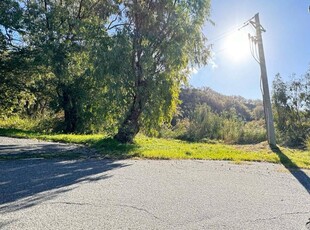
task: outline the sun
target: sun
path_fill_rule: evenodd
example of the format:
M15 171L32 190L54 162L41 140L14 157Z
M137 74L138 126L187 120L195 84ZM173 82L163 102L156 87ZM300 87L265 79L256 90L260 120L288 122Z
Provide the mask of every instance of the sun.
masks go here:
M242 60L246 59L250 52L248 37L246 34L239 31L237 31L226 37L226 38L223 45L223 51L226 57L232 61L237 62L244 61Z

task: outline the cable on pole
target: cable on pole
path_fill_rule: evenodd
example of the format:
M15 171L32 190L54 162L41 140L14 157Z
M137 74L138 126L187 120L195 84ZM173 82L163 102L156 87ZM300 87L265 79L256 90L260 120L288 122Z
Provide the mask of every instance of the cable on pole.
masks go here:
M248 35L249 41L250 51L252 56L259 65L260 63L257 57L258 56L257 53L256 39L249 34Z
M208 41L209 43L217 41L225 38L229 36L234 33L235 33L236 30L239 30L240 26L241 25L239 25L231 27L231 29L229 29L226 31L213 38L212 38L209 40Z
M242 29L250 24L255 28L256 28L255 22L253 22L255 16L246 21L241 25L239 25L231 27L232 29L227 30L227 31L220 34L214 38L208 40L208 43L212 43L208 45L212 51L213 48L213 43L223 39L229 36L230 36L237 31L241 31ZM259 60L258 59L258 55L257 50L256 41L254 37L250 37L250 33L249 35L249 39L250 47L251 54L257 63L260 64ZM226 47L217 51L213 51L215 53L220 53L230 48L228 47ZM261 27L263 32L265 29Z

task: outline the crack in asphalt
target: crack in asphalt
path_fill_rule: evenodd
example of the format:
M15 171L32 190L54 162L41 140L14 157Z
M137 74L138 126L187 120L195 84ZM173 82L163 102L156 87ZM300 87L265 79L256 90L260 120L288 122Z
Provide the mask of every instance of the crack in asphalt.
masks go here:
M86 203L72 202L50 202L46 204L58 204L71 205L86 206L103 207L101 206L95 205L90 203Z
M210 217L205 215L206 216L203 216L194 220L189 220L184 223L181 223L177 225L174 226L177 227L186 227L186 225L189 225L193 223L199 224L197 223L203 222L207 220L210 220Z
M166 220L160 218L146 209L137 207L132 205L115 205L121 207L125 207L129 208L143 212L144 212L156 219L174 228L179 226L183 226L181 225L175 225Z
M207 219L211 219L208 217L204 216L200 218L197 220L186 221L185 223L173 224L167 221L160 218L146 209L137 207L132 205L118 205L116 206L131 208L140 211L144 212L150 215L156 219L175 228L185 226L192 223L201 222Z
M307 224L306 222L306 227L310 230L310 219L309 217Z
M113 205L115 206L129 208L143 212L147 213L148 214L156 219L161 221L167 224L171 225L172 224L168 223L157 216L146 209L137 207L132 205L129 205L122 204L118 205ZM98 207L102 207L104 206L98 205L97 205L90 203L71 202L50 202L47 204L59 204L70 205L87 206Z
M115 206L124 207L131 208L136 210L144 212L152 216L156 219L164 222L161 218L157 217L157 216L146 209L137 207L132 205L117 205Z
M279 215L274 217L264 218L259 218L254 220L246 221L247 222L255 222L259 221L274 220L280 218L284 216L291 215L297 215L306 214L310 214L310 211L306 211L308 212L295 212L283 213Z

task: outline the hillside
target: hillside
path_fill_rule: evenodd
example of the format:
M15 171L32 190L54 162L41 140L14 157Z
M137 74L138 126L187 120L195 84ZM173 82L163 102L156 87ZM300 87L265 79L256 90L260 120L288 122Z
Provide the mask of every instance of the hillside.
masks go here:
M246 121L259 120L264 118L263 104L261 100L252 100L246 99L240 96L227 96L219 93L215 91L208 87L202 88L182 88L179 99L180 99L181 103L179 106L179 111L178 118L190 118L193 112L198 105L206 105L210 107L213 112L219 115L225 112L234 112L242 120Z

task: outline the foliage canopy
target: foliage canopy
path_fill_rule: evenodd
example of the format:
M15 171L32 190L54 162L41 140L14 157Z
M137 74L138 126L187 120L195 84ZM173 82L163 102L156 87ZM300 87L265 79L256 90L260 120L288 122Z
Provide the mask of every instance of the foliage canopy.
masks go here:
M202 27L209 17L210 0L177 0L160 1L130 0L82 0L78 1L66 0L5 0L0 2L0 26L1 84L0 88L1 96L0 116L5 117L16 115L31 117L54 117L60 120L59 131L70 132L97 132L103 129L109 129L112 133L116 133L115 138L122 142L131 142L141 128L147 132L153 132L162 123L171 119L177 106L180 86L186 81L191 66L208 63L209 51L205 44L205 38L201 32Z

